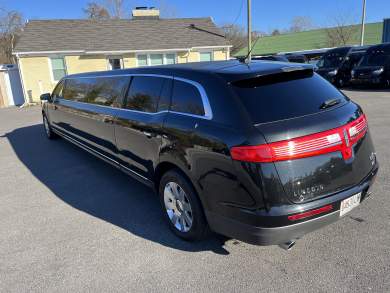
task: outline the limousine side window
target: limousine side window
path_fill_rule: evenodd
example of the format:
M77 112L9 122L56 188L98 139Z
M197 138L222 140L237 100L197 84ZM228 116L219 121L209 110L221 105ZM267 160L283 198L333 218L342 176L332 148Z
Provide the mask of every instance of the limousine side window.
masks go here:
M159 99L164 84L165 78L156 77L152 76L135 76L132 80L127 96L125 107L127 109L152 113L156 112Z
M191 114L196 115L204 116L205 114L202 99L199 90L193 85L189 83L178 80L174 80L171 109L172 111Z
M83 84L82 79L67 79L65 83L64 93L63 95L64 99L69 100L83 102L84 100L85 94L85 90Z
M120 107L121 102L121 98L123 90L127 83L128 79L121 77L96 77L92 78L69 79L66 84L64 98L67 99L81 102L95 104L99 105L108 106Z

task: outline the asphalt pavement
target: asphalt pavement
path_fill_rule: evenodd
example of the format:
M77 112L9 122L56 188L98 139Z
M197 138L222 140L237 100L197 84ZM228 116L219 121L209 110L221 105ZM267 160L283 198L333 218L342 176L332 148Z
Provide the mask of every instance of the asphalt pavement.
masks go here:
M290 252L276 246L260 247L221 237L213 236L201 243L188 243L180 240L171 234L163 220L157 197L146 187L107 164L62 139L50 141L44 136L39 107L0 109L0 292L163 292L167 291L198 292L390 292L390 91L344 91L349 96L361 105L366 112L380 164L380 171L371 197L338 222L308 235L299 241Z

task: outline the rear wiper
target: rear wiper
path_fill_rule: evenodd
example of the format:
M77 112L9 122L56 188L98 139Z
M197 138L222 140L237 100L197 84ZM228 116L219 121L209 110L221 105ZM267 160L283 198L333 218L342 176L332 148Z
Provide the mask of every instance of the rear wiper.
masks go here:
M320 109L326 109L334 106L340 103L341 101L341 99L332 99L328 100L324 102L320 105Z

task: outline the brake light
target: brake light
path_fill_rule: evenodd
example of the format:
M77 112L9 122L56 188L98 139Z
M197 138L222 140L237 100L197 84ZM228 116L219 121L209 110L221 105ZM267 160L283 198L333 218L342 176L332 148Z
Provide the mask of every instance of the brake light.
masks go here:
M327 212L331 211L333 209L333 205L327 205L320 208L312 210L305 212L292 215L288 216L288 219L291 221L295 221L310 217Z
M239 146L231 148L231 155L234 160L250 162L272 162L297 159L319 155L338 151L342 153L344 159L349 159L352 155L352 146L367 132L367 121L364 114L357 119L343 126L322 132L287 140L254 146Z

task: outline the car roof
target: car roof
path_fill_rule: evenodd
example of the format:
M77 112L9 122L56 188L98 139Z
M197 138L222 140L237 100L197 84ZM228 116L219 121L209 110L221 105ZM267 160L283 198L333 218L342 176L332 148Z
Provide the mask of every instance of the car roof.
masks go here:
M176 64L172 65L152 66L115 70L83 73L70 75L64 78L92 77L99 76L115 76L137 74L169 75L176 76L187 76L192 73L207 75L219 75L229 82L234 80L243 79L255 76L271 74L286 71L291 71L303 69L312 69L312 65L308 64L296 64L285 62L258 60L253 60L251 63L247 64L238 60L229 60L227 61L199 62Z
M368 49L367 48L367 52L370 52L375 50L382 49L386 52L390 52L390 43L384 43L380 44L372 46Z

